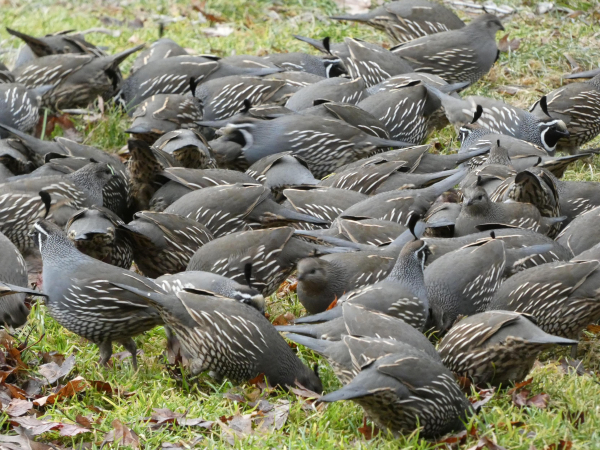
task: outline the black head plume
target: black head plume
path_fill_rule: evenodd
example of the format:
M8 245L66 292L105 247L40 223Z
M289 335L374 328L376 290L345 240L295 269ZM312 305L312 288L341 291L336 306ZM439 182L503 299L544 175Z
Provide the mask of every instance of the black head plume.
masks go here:
M313 102L313 106L317 106L322 104L331 103L331 100L323 99L315 99Z
M547 102L547 98L548 97L544 96L539 100L540 109L541 108L545 115L547 115L549 118L550 116L550 115L548 111Z
M496 239L496 236L494 231L492 231L490 232L490 236L492 239Z
M540 156L537 161L533 166L534 167L539 166L537 165L541 164L542 160L542 157Z
M189 83L191 92L193 97L195 97L196 90L197 86L197 82L195 78L194 77L190 77L190 81Z
M327 53L331 54L330 45L330 37L328 36L324 38L322 42L323 44L323 46L327 52Z
M52 200L50 194L47 192L42 190L42 191L38 192L44 204L45 210L44 219L46 218L50 211L51 205Z
M244 114L249 112L252 107L252 105L249 99L244 99L243 103L243 107L240 111L240 113Z
M500 141L498 138L497 143L497 147L500 147L501 146Z
M483 109L481 105L477 105L476 108L476 110L473 116L473 118L471 122L471 124L473 124L477 122L483 113Z
M417 214L412 214L409 219L407 225L412 235L414 236L415 240L416 240L420 239L416 236L415 232L415 229L416 225L420 219L420 216Z
M476 181L475 186L481 186L482 181L482 177L479 175L477 177L477 183Z
M318 363L315 363L313 367L313 370L316 376L319 378L319 367Z
M252 288L251 278L252 274L252 264L250 263L246 263L244 266L244 274L247 285L251 288Z
M163 21L159 22L159 29L158 33L159 39L163 37L165 29L165 26Z

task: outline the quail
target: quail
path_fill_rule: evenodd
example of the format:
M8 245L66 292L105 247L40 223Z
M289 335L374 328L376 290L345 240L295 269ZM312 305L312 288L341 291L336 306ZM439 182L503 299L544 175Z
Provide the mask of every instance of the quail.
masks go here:
M101 50L86 40L82 34L75 34L70 31L64 31L51 34L41 37L35 37L7 27L6 29L8 33L22 40L27 46L33 56L37 58L52 55L73 53L78 54L90 54L96 56L103 56L104 54ZM15 64L15 68L27 62L26 55L21 53L17 57Z
M234 75L260 76L278 72L281 70L271 68L265 64L261 66L256 65L248 67L236 66L214 57L192 56L183 55L152 61L142 67L130 76L122 85L118 94L119 98L128 111L134 108L143 100L156 94L180 94L187 91L190 78L192 78L199 84L215 78Z
M528 203L496 203L491 201L485 189L480 186L476 185L465 189L462 207L455 224L455 236L462 236L484 230L480 226L495 224L515 226L545 233L558 221L562 221L565 218L550 218L542 217L539 210L534 206Z
M567 248L576 256L600 242L600 234L596 232L600 219L600 207L596 207L578 216L560 233L556 239L558 243Z
M325 78L330 78L339 76L345 71L340 65L340 61L335 58L321 58L317 56L299 52L290 52L288 53L273 53L264 57L265 60L278 66L290 73L296 71L303 72Z
M164 134L154 142L153 147L160 149L164 152L172 155L183 167L193 169L203 169L216 168L216 163L212 156L210 147L202 134L195 129L179 129Z
M42 95L53 87L51 86L43 86L31 89L21 84L15 83L2 83L0 86L0 122L13 128L23 132L30 132L37 124L39 117L39 108ZM4 130L0 130L0 138L7 138L10 134Z
M227 378L237 382L245 382L263 374L270 386L293 387L298 382L304 387L313 391L322 392L322 386L317 374L303 364L267 319L252 307L228 298L185 290L169 295L125 285L122 287L138 295L159 311L166 324L174 330L181 343L183 352L190 362L189 366L191 373L195 375L205 371L211 371L218 379Z
M370 113L384 124L389 132L392 139L405 141L417 145L422 144L434 129L434 123L431 119L440 106L439 100L430 94L425 86L419 80L404 87L387 91L383 91L370 96L356 105Z
M408 229L386 247L360 251L344 254L333 254L302 259L297 263L298 278L297 293L299 301L311 312L319 312L325 310L334 302L345 294L356 289L382 281L390 274L405 243L411 241L413 236ZM419 230L416 235L422 234L423 225L417 224Z
M347 208L367 198L365 194L345 189L318 186L310 187L304 187L287 188L282 192L286 200L283 205L292 208L299 213L308 214L323 220L325 225L329 225ZM314 228L317 226L313 225L309 228Z
M465 27L455 30L451 30L426 36L397 46L390 50L407 60L416 72L425 72L441 76L447 83L469 82L474 83L490 71L499 54L495 39L496 32L504 29L499 18L489 14L484 14L475 18Z
M40 218L51 217L58 223L64 225L75 211L83 207L95 205L102 206L103 202L103 188L113 176L112 170L104 163L90 163L79 170L70 174L62 176L27 178L9 182L0 185L0 230L19 248L23 250L31 246L32 242L29 233L34 223Z
M378 311L403 320L408 324L420 330L424 328L429 311L429 305L423 275L423 271L427 254L427 246L422 240L416 240L405 244L393 267L386 278L379 282L357 290L349 292L340 298L334 308L326 310L330 305L325 305L310 303L303 304L309 313L315 315L296 320L295 323L307 323L330 320L341 316L343 303L357 304L367 309ZM299 301L304 300L299 295Z
M160 177L165 177L168 181L156 190L149 202L149 208L154 211L161 212L184 195L198 189L221 185L227 185L239 183L257 183L256 179L244 173L236 171L224 169L191 169L180 167L170 167L159 173Z
M0 253L2 257L0 261L0 282L5 283L9 283L20 288L27 288L28 284L28 273L27 266L20 252L10 239L0 232ZM0 322L6 327L18 328L26 323L29 312L24 303L25 296L22 292L9 294L0 288Z
M130 55L140 50L144 45L140 45L131 49L109 56L100 56L72 54L52 55L41 57L27 64L17 67L14 71L16 82L23 84L30 88L47 85L55 86L42 96L42 104L59 110L70 108L85 107L99 96L109 97L117 90L122 79L118 66Z
M459 126L471 123L475 120L477 124L494 133L503 134L527 141L545 149L549 155L553 155L560 139L569 136L569 132L563 120L553 118L547 113L539 116L501 101L486 97L478 96L471 96L461 99L443 93L434 86L426 85L427 89L440 99L446 115L450 123ZM540 102L541 111L547 111L545 96Z
M477 246L468 246L442 256L427 266L424 272L427 295L431 308L431 323L438 331L443 333L448 330L460 315L467 315L485 311L501 283L505 264L505 246L501 240L492 240Z
M191 219L173 214L144 211L135 214L132 222L120 225L118 229L130 237L133 253L133 258L139 270L146 276L156 278L168 273L177 273L185 270L191 258L198 249L213 239L212 233L203 225Z
M132 74L148 64L152 62L176 56L187 56L188 52L182 47L171 39L162 37L161 38L153 42L139 54L133 63L130 72Z
M560 209L560 213L567 218L563 223L563 227L567 225L577 217L600 205L600 199L597 195L600 188L600 183L589 181L576 181L555 179L558 189Z
M434 438L453 431L464 429L464 423L473 412L470 402L462 392L451 372L440 363L423 356L422 352L408 345L396 353L364 360L359 352L354 353L354 347L350 344L349 349L360 372L350 383L338 390L320 398L318 402L331 402L343 400L352 400L361 406L378 427L388 430L395 436L406 433L411 433L420 428L420 436L427 439ZM359 346L359 351L364 351L363 346Z
M110 283L120 283L126 286L137 286L142 289L159 289L153 282L132 272L99 261L78 251L62 230L56 225L48 221L39 220L34 227L35 238L40 249L43 266L43 293L48 296L45 302L50 315L62 326L99 346L102 364L107 364L112 354L112 341L120 342L133 355L133 369L137 370L136 346L132 337L163 323L157 311L135 295L121 288L117 288Z
M132 113L133 123L126 132L131 134L136 138L145 140L151 144L155 142L159 137L168 132L184 128L197 128L199 123L203 117L203 111L201 102L197 99L186 95L178 94L157 94L143 100Z
M166 293L175 293L187 289L192 289L202 291L207 291L218 295L237 300L253 307L264 314L265 300L258 290L248 285L239 283L229 278L214 273L198 271L187 271L173 274L167 274L157 278L155 281Z
M202 104L204 113L203 118L204 121L216 121L225 119L231 117L239 111L244 108L244 102L248 102L254 106L266 103L285 85L284 81L272 79L267 79L259 77L239 76L228 76L207 81L199 85L196 89L194 95Z
M240 283L246 283L250 278L250 284L266 297L274 293L285 279L294 269L297 262L301 259L316 254L324 254L332 252L345 252L351 250L342 248L319 246L293 237L294 229L290 227L282 227L269 229L238 232L217 238L201 247L190 260L186 270L210 272L225 276Z
M115 266L126 269L131 267L133 260L132 244L130 238L118 228L125 223L115 214L106 208L99 206L93 206L79 211L72 216L65 226L66 234L78 250L94 258Z
M308 186L317 185L319 182L312 174L306 162L299 157L289 152L275 154L261 159L248 168L246 174L252 177L271 190L277 200L281 199L284 189L293 186Z
M404 225L389 221L384 221L377 219L366 219L362 220L344 219L336 219L329 230L316 230L323 232L317 234L313 232L310 234L317 238L321 235L326 233L334 237L344 239L354 243L378 246L390 243L407 229ZM305 232L296 232L302 234Z
M318 101L324 100L342 103L357 104L361 100L365 84L363 78L357 78L353 80L349 80L344 78L337 77L335 78L329 78L303 87L290 96L285 105L289 109L296 112L310 108Z
M3 164L10 172L9 178L16 175L28 174L35 170L36 165L23 153L27 151L21 147L18 143L13 140L7 139L2 139L0 142L0 164Z
M0 63L0 83L10 83L14 82L14 76L11 72L6 65L1 62Z
M463 21L459 19L457 15L449 9L438 3L425 0L400 0L390 2L362 14L335 16L330 18L337 20L353 21L364 23L384 32L394 41L400 43L410 41L417 38L445 31L459 29L465 26Z
M248 118L231 125L224 129L226 141L238 143L238 150L227 156L227 164L246 168L262 158L277 153L288 151L303 158L316 178L322 178L345 164L356 161L377 152L377 148L394 147L405 147L405 143L380 138L369 135L342 121L301 115L287 115L271 120L260 120ZM218 160L219 150L213 146L215 154Z
M554 345L572 345L578 342L549 334L537 326L534 318L527 314L504 311L487 311L464 318L454 325L440 343L439 352L445 366L458 376L467 378L477 385L490 383L496 385L522 381L530 371L540 352Z
M271 197L270 190L259 184L243 184L239 184L209 187L188 193L166 208L165 212L190 218L203 224L217 237L237 231L249 230L254 227L265 226L294 222L305 222L319 224L323 224L328 222L307 214L302 214L278 204Z
M375 195L355 204L343 212L339 217L370 218L394 221L400 223L407 224L412 216L423 216L437 197L445 191L453 187L466 175L466 171L460 171L428 187L420 189L406 189L383 192Z
M500 287L488 306L488 310L506 310L529 314L534 317L537 325L547 333L569 339L577 339L586 326L600 319L600 304L597 291L600 281L597 260L579 261L575 259L571 262L553 262L524 270L507 279Z
M379 186L388 178L403 169L406 164L406 161L393 161L389 162L381 160L366 163L365 165L359 167L337 172L326 178L319 183L320 186L325 186L342 189L350 190L369 195L376 191Z
M559 140L556 149L573 154L584 144L595 138L600 132L600 120L597 115L600 108L600 72L588 81L569 84L561 87L545 95L546 102L545 109L542 100L535 103L530 110L533 114L543 117L547 114L554 119L563 121L566 125L569 135Z

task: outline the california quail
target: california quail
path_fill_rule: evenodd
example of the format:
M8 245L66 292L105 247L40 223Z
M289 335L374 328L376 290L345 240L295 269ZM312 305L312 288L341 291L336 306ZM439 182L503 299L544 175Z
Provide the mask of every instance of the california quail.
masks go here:
M303 158L316 178L321 178L343 165L376 153L378 148L387 147L404 147L405 143L383 139L369 135L342 121L301 115L287 115L271 120L260 120L249 118L237 122L224 129L226 140L235 142L240 146L237 152L227 158L233 162L240 159L249 166L264 157L272 154L288 151ZM219 150L213 145L213 150L218 159Z
M343 68L339 66L340 60L333 58L322 58L312 55L300 52L290 52L288 53L273 53L264 57L264 59L287 71L298 71L316 75L325 78L337 77L343 73Z
M330 187L320 187L322 186L309 187L305 186L286 189L282 192L286 200L282 205L291 207L296 211L303 214L308 214L323 220L326 225L330 225L344 210L368 197L365 195L355 191ZM314 228L314 225L309 228Z
M271 386L294 387L296 382L313 391L322 392L322 386L317 374L304 365L266 318L252 307L228 298L183 290L172 295L168 295L128 286L122 287L137 294L158 310L166 324L174 330L181 343L183 352L190 362L190 372L195 375L208 370L219 379L226 377L236 382L244 382L263 374Z
M378 311L403 320L410 325L420 330L424 328L429 312L429 305L423 276L423 272L427 251L427 245L419 239L405 244L388 276L379 282L357 290L349 292L339 299L335 307L326 311L330 305L322 305L311 303L303 304L309 313L315 315L296 320L295 323L307 323L330 320L341 316L343 303L359 305L367 309ZM299 301L304 300L299 295Z
M367 24L386 33L394 41L400 43L436 33L462 28L465 26L463 21L459 19L457 15L449 9L438 3L425 0L401 0L387 3L362 14L334 16L330 19L338 20L355 21Z
M132 268L133 256L132 245L129 237L118 228L125 223L115 214L106 208L99 206L93 206L79 211L69 219L65 227L66 234L78 250L94 258L112 265L126 269Z
M187 56L188 52L178 44L169 38L160 37L161 38L153 42L139 54L133 63L130 72L132 74L149 63L158 60L160 60L176 56Z
M23 153L27 151L21 147L16 141L8 139L2 139L0 142L0 164L3 164L11 172L11 176L16 175L29 174L36 168L35 164Z
M244 67L236 66L214 57L194 56L181 55L152 61L142 67L134 73L123 83L119 93L119 98L128 110L135 108L142 100L157 94L179 94L187 91L190 78L192 78L199 84L208 80L221 77L235 75L260 76L277 72L281 70L267 67L266 63L262 66Z
M569 132L568 136L558 141L557 149L573 154L585 143L595 138L600 132L600 120L597 113L600 108L600 72L587 82L579 82L566 85L545 95L546 105L544 110L542 100L536 102L529 111L539 116L550 115L553 119L562 120L566 125Z
M354 243L378 246L390 243L407 229L404 225L389 221L384 221L377 219L366 219L362 220L342 219L339 218L335 220L330 229L326 230L315 230L313 236L318 238L321 233L347 240ZM306 232L296 232L301 235Z
M264 297L255 289L245 284L239 283L229 278L214 273L198 271L187 271L183 272L164 275L154 280L162 289L168 293L173 293L181 291L184 289L191 289L210 292L222 296L234 299L252 306L260 312L264 314L265 301Z
M285 105L289 109L296 112L312 107L316 101L324 100L343 103L356 104L361 100L362 94L366 84L362 78L357 78L353 80L349 80L344 78L337 77L335 78L330 78L311 84L300 89L293 94L288 100Z
M444 332L449 329L457 318L461 315L469 315L486 310L501 282L505 264L505 249L502 240L493 240L482 245L474 246L468 246L442 256L427 266L424 273L428 299L431 306L431 322L439 332Z
M282 193L284 189L291 186L314 185L320 183L311 173L306 162L299 157L294 155L289 151L284 153L279 153L260 159L247 169L246 174L252 177L271 190L277 200L281 198Z
M496 385L522 381L530 371L539 353L554 345L573 345L578 341L550 335L538 327L534 318L527 314L504 311L487 311L464 318L454 325L440 343L439 352L445 366L458 376L468 378L476 385L490 383Z
M0 122L20 131L27 132L31 131L37 124L39 117L39 108L42 95L53 87L51 86L42 86L30 89L21 84L15 83L4 83L0 85ZM0 137L5 138L10 135L5 131L0 129Z
M170 167L161 172L160 176L169 180L155 192L149 202L149 207L152 211L161 212L184 195L198 189L221 185L227 185L239 183L257 183L256 179L242 172L224 169L191 169L180 167Z
M244 102L248 102L252 105L259 105L268 102L275 93L285 85L284 81L259 77L241 76L228 76L207 81L199 85L193 94L201 102L204 112L203 121L210 121L222 120L232 116L244 107Z
M133 221L126 225L121 223L119 230L130 237L133 253L133 258L139 270L146 276L156 278L167 273L177 273L185 270L192 256L202 246L213 239L212 233L203 225L191 219L173 214L144 211L135 214Z
M488 306L487 310L506 310L529 314L534 317L537 325L547 333L569 339L578 339L582 330L600 318L600 300L597 293L600 282L599 264L598 260L578 261L571 262L554 262L527 269L512 276L503 283Z
M132 272L101 262L78 251L58 226L42 219L34 226L35 238L39 245L43 264L43 291L48 297L45 302L49 313L60 325L98 345L102 364L106 364L111 357L113 340L123 344L133 357L133 366L137 371L136 345L132 337L163 323L157 311L135 295L110 283L120 283L126 286L137 286L142 289L159 289L154 283Z
M90 163L78 171L63 176L28 178L17 180L0 185L0 231L6 234L13 243L22 250L28 248L32 243L29 233L33 225L39 218L52 217L54 221L63 225L67 222L74 212L81 208L94 205L103 206L103 194L102 189L113 176L111 169L104 163Z
M90 54L96 56L103 56L104 54L101 50L86 40L82 34L73 34L72 31L64 31L51 34L39 38L25 34L7 27L6 29L8 33L24 41L35 57L40 57L52 55L73 53L86 54ZM19 55L15 64L15 68L27 62Z
M394 221L401 223L407 224L412 216L423 216L437 197L445 191L451 188L456 184L466 175L466 171L460 171L428 187L420 189L406 189L383 192L368 198L350 207L343 212L339 217L371 218Z
M564 218L548 218L542 217L538 209L533 205L526 203L496 203L491 201L486 191L480 186L476 185L465 189L462 208L455 224L455 236L462 236L484 230L477 228L483 225L500 224L522 227L545 233L550 227Z
M496 32L504 29L499 18L489 14L483 14L475 18L466 26L460 29L447 31L423 37L397 46L390 50L409 61L415 72L425 72L441 76L447 83L456 83L466 81L474 83L486 74L491 69L499 54L495 39Z
M152 146L172 155L183 167L194 169L203 169L216 168L216 163L212 157L210 148L206 140L202 134L194 129L180 129L163 134Z
M600 183L589 181L576 181L555 179L558 188L560 208L560 213L567 218L563 223L563 227L567 225L577 217L600 205L600 199L597 194L600 189Z
M243 184L239 184L209 187L199 190L190 192L166 208L165 213L176 214L193 219L203 224L217 237L237 231L249 230L253 227L266 226L271 226L284 223L305 222L319 224L324 224L328 222L306 214L299 213L276 203L271 197L270 190L259 184Z
M350 383L338 390L320 398L318 402L330 402L342 400L352 400L361 406L378 427L388 430L396 436L405 433L411 433L422 426L420 434L423 438L434 438L449 432L464 429L464 423L473 412L470 402L462 392L451 372L441 364L423 356L422 352L408 345L403 350L396 353L364 361L360 359L361 353L355 352L350 339L350 352L356 360L360 372ZM365 351L361 345L360 351Z
M471 96L461 99L443 93L438 89L430 85L426 85L428 90L440 98L445 113L450 123L459 126L470 123L475 119L477 124L494 133L503 134L527 141L545 149L549 155L553 155L556 149L557 144L560 139L569 136L569 132L563 120L551 118L549 114L535 115L527 111L508 104L502 101L482 96ZM546 110L546 101L545 96L540 102L542 112Z
M335 188L351 190L368 195L373 193L389 176L403 169L407 162L402 161L398 162L395 161L389 162L381 160L366 163L365 165L359 167L337 172L327 177L318 184L321 186L326 186Z
M293 271L298 260L316 254L325 254L331 252L341 252L350 250L316 245L293 237L294 229L289 227L281 227L262 230L257 230L233 233L217 238L201 247L194 255L187 266L187 270L212 272L232 279L240 283L246 283L248 277L252 286L257 289L266 297L274 293L288 275Z
M3 83L10 83L14 82L14 76L11 72L6 65L1 62L0 63L0 82Z
M2 257L0 260L0 282L7 283L23 288L28 287L28 272L26 263L18 249L4 234L0 233L0 253ZM26 323L29 312L24 303L25 295L21 293L9 294L3 292L0 301L0 321L4 326L16 328L20 327Z
M19 67L14 70L16 81L25 85L29 88L47 85L54 85L54 87L43 95L41 103L56 109L76 108L82 106L86 106L100 96L108 97L114 93L118 88L122 78L118 67L127 57L141 49L144 45L141 45L114 55L96 57L92 55L66 54L45 56Z
M576 217L559 235L556 239L558 243L567 248L576 256L582 252L589 249L600 242L600 234L597 232L600 221L600 207L596 207Z
M327 255L318 258L314 257L300 260L297 265L298 278L297 294L299 301L311 312L319 312L325 310L337 299L341 298L344 294L364 286L370 285L382 281L390 274L403 247L408 241L412 241L413 235L407 230L386 247L359 251L342 255L335 254ZM423 226L417 225L420 229L417 235L422 234Z
M178 94L157 94L143 100L132 113L133 123L126 132L133 134L135 138L142 139L152 144L161 136L168 132L184 128L197 128L203 116L203 111L201 102L197 99L186 95Z

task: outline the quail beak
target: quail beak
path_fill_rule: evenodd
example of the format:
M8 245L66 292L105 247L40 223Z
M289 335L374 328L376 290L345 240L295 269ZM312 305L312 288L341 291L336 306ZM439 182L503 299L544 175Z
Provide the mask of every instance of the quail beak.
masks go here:
M468 199L467 201L466 199L465 206L470 206L474 204L474 200L472 199Z
M262 314L264 315L265 311L265 300L263 296L259 294L252 297L251 298L250 302L252 306L256 309Z
M301 281L305 279L306 277L302 274L298 274L296 278L297 278L298 281Z

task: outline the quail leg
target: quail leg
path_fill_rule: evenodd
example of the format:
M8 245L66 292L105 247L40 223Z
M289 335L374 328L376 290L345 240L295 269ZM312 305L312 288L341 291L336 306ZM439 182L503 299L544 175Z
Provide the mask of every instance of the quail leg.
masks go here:
M112 355L112 342L110 341L105 341L98 344L98 345L100 353L100 359L99 363L105 366L107 366L110 359Z
M125 348L125 349L131 353L132 357L132 364L135 372L136 371L138 370L137 357L137 347L133 339L131 338L130 338L125 340L119 341Z
M573 359L577 359L577 355L578 345L576 344L572 346L571 347L571 358Z

